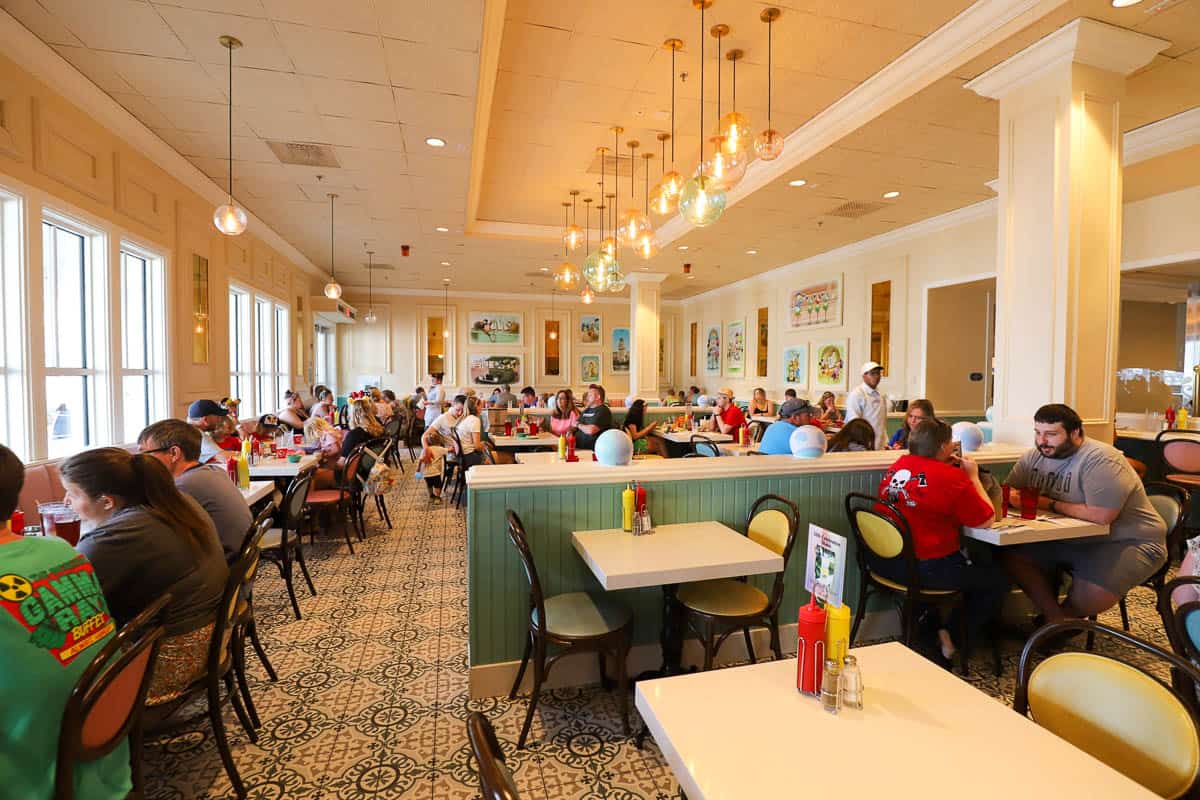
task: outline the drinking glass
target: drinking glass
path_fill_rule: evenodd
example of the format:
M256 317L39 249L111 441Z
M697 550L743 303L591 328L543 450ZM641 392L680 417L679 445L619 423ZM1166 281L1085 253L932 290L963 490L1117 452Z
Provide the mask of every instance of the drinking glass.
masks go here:
M56 535L56 516L59 511L66 510L66 505L61 502L54 502L44 503L38 502L37 509L41 522L42 530L44 536L52 536Z
M81 532L81 520L79 516L72 508L65 507L55 513L55 521L56 535L72 546L77 546Z
M1021 518L1028 520L1035 519L1037 515L1040 492L1037 488L1026 487L1020 489Z

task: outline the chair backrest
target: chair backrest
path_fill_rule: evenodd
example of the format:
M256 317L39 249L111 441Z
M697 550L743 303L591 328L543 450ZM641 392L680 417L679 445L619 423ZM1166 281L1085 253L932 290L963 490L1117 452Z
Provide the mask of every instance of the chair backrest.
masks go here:
M1173 430L1164 430L1159 433L1156 439L1161 449L1161 455L1166 466L1173 472L1192 473L1200 473L1200 432L1188 432Z
M122 628L96 655L81 674L65 705L59 733L55 780L55 800L74 797L74 771L76 763L92 761L111 753L139 722L164 629L155 620L171 599L170 594L164 594Z
M243 539L242 543L239 549L239 553L244 552L249 543L259 536L259 528L266 522L266 529L270 529L276 507L273 500L259 511Z
M1031 669L1031 657L1047 638L1078 629L1109 637L1188 673L1192 680L1200 679L1200 671L1183 659L1124 632L1086 620L1071 620L1043 626L1027 641L1019 662L1014 711L1031 716L1037 723L1164 798L1190 797L1200 775L1200 725L1189 702L1141 665L1099 652L1062 652L1047 657Z
M886 500L860 493L851 493L846 496L845 507L848 521L856 542L856 557L861 571L866 572L870 567L870 555L882 559L903 558L906 564L907 584L912 594L920 591L920 583L911 530L899 508Z
M497 463L494 445L489 441L485 439L481 439L482 463L489 465L493 465Z
M223 676L232 665L230 646L234 627L236 623L239 600L246 596L247 589L252 583L261 560L260 541L268 526L265 520L262 526L256 530L256 535L248 539L238 557L230 566L228 578L215 614L215 622L208 654L207 668L212 675Z
M343 429L348 429L349 406L344 405L339 407L338 406L336 418L336 426Z
M765 433L767 426L765 423L757 421L752 421L749 425L752 441L756 443L760 443Z
M544 594L522 522L517 514L510 509L506 511L508 536L517 551L522 563L522 567L530 586L530 609L536 610L539 623L545 626Z
M282 506L283 516L281 527L286 530L298 531L305 514L305 509L314 473L311 469L298 475L291 482L286 491Z
M482 800L520 800L510 771L504 761L503 754L490 721L481 712L472 712L467 718L467 732L472 751L477 763Z
M710 439L700 434L693 434L690 440L694 453L701 456L710 457L721 457L721 452L718 445Z
M350 491L356 491L358 485L357 478L358 473L364 454L364 450L367 444L362 444L352 450L345 463L342 478L342 489Z
M777 494L766 494L756 500L748 513L746 532L747 537L756 543L782 556L784 560L784 569L776 573L771 601L771 611L777 608L782 599L788 562L794 547L799 525L799 509L794 502Z
M399 416L393 416L383 427L383 436L389 439L396 439L400 434L405 420Z
M1163 519L1167 527L1166 543L1169 557L1177 554L1182 555L1186 524L1186 520L1191 504L1190 492L1182 486L1163 482L1152 481L1144 483L1149 500Z
M1193 664L1200 664L1200 612L1200 580L1200 576L1178 576L1165 584L1158 594L1157 608L1173 652ZM1186 674L1173 670L1172 675L1174 686L1187 697L1196 698L1197 710L1200 711L1200 684L1193 684ZM1185 589L1183 601L1176 605L1175 595L1179 589ZM1184 587L1193 587L1190 591Z
M390 439L382 436L369 441L363 446L362 457L358 466L357 474L360 480L365 481L377 461L385 460L392 443Z
M454 445L454 452L460 456L463 452L461 440L456 427L451 427L450 430Z

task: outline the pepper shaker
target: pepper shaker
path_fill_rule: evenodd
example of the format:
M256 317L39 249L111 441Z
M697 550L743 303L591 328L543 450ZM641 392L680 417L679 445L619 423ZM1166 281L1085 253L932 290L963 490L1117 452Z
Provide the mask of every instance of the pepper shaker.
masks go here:
M820 692L820 701L823 709L832 714L838 714L841 708L842 701L841 692L841 671L836 659L826 659L824 667Z

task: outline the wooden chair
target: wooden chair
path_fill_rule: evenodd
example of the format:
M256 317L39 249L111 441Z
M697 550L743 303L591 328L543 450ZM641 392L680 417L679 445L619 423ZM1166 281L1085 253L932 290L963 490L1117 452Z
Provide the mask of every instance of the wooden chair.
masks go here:
M749 424L752 442L756 443L760 443L768 426L767 424L759 421L751 421Z
M285 494L278 527L267 530L260 543L261 556L276 565L285 584L296 619L302 618L295 591L293 577L294 565L298 564L312 596L317 594L305 562L302 541L303 528L309 521L307 507L309 493L314 474L311 469L292 479Z
M348 405L338 406L336 413L336 419L335 426L344 430L348 430L349 426L348 420L349 414L349 409Z
M925 605L947 607L965 603L965 594L959 590L926 588L922 586L911 530L899 508L888 501L861 493L849 493L845 499L846 515L855 540L860 590L849 641L852 646L866 609L869 596L873 593L882 592L901 598L899 603L904 645L912 647L918 609ZM906 577L905 582L897 582L875 572L872 567L871 556L881 560L901 559ZM966 612L961 614L960 637L962 645L960 651L962 673L967 675L970 647ZM998 643L993 639L993 664L996 675L1002 673ZM889 513L880 513L879 508L885 509Z
M403 443L408 450L410 457L410 461L416 461L418 452L421 448L421 439L425 429L424 420L415 412L411 418L402 437Z
M408 420L399 416L395 416L384 425L383 437L387 439L389 443L386 463L404 472L402 461L399 456L399 449L405 425Z
M365 540L365 531L359 529L356 505L357 476L365 445L360 445L351 452L345 463L340 482L336 487L328 489L309 490L306 506L307 512L310 517L321 511L335 511L340 515L342 531L350 553L354 554L350 531L352 526L360 540ZM316 525L310 525L310 541L315 542Z
M503 754L490 721L481 712L471 712L467 719L467 730L468 738L478 769L481 800L520 800L510 771L505 763Z
M1158 433L1155 440L1159 446L1165 474L1166 481L1190 489L1200 487L1200 431L1187 431L1169 428Z
M677 590L676 601L684 611L686 624L698 635L704 648L703 671L711 669L719 648L733 632L742 630L751 664L756 662L750 631L751 627L766 627L770 632L770 644L776 659L783 659L779 633L778 610L783 597L787 567L794 545L799 523L799 510L795 503L779 495L767 494L757 499L748 513L745 535L751 540L783 557L785 566L775 577L770 596L747 582L746 578L709 580L683 584ZM784 507L770 509L771 504Z
M357 480L352 483L351 490L354 497L354 506L359 529L365 532L365 523L366 485L371 470L377 462L382 461L385 465L390 463L392 456L393 440L385 436L371 440L365 444L356 476ZM371 495L380 518L385 522L388 530L393 528L383 495Z
M604 594L574 592L545 597L522 522L515 512L507 510L507 535L519 554L530 589L529 627L523 656L508 699L515 699L531 657L533 662L533 685L527 712L518 742L518 749L524 748L542 686L551 668L562 656L572 652L592 651L597 652L602 683L608 684L604 666L604 654L615 654L618 672L617 686L625 734L629 733L626 659L631 645L632 615L628 608ZM547 659L547 648L552 645L563 649Z
M1176 606L1173 597L1176 590L1186 586L1200 587L1200 576L1177 576L1159 589L1156 607L1174 654L1193 664L1200 664L1200 614L1194 613L1200 610L1200 600L1188 600ZM1196 709L1200 712L1200 684L1194 683L1187 673L1172 669L1172 685L1187 698L1191 698ZM1200 588L1193 590L1200 596Z
M273 523L269 514L260 514L254 526L248 533L240 549L237 563L243 562L250 565L243 575L232 625L231 647L232 651L234 676L251 724L257 730L261 725L249 688L245 672L245 640L250 638L258 656L272 682L277 681L277 676L269 662L258 638L252 602L253 586L261 560L261 542Z
M1193 702L1155 676L1146 666L1108 654L1072 651L1053 654L1033 666L1031 662L1040 645L1064 633L1079 630L1112 639L1187 675L1192 682L1200 681L1200 672L1189 661L1119 630L1087 620L1070 620L1043 626L1026 642L1019 662L1014 710L1103 762L1163 798L1195 797L1200 776L1200 724L1193 709Z
M170 594L165 594L131 620L103 646L81 674L66 702L60 724L55 769L55 784L53 800L75 800L75 769L77 764L90 762L110 754L124 741L128 740L133 792L130 797L141 797L144 791L142 768L142 723L145 699L152 677L163 629L155 620L170 600Z
M704 457L721 457L721 452L719 446L709 438L701 434L693 434L690 440L693 455Z
M258 634L253 609L252 592L247 590L243 603L239 604L237 625L241 640L237 643L244 653L244 641L248 637L257 656L272 683L277 681L277 675L267 656ZM268 558L266 552L262 550L264 537L269 531L276 508L273 501L268 501L268 505L260 511L244 539L239 552L239 557L247 552L249 547L257 545L264 558ZM239 686L246 686L243 663L239 670L238 676ZM244 691L244 698L250 707L248 691Z

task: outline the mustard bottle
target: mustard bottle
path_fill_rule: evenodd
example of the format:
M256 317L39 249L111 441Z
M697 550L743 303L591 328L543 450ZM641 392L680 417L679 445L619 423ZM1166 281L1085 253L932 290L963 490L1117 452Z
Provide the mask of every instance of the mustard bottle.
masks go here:
M1189 428L1189 415L1186 406L1181 405L1176 416L1176 428L1178 429L1185 430Z
M559 435L557 443L557 455L559 460L562 461L566 459L567 447L567 441L565 435Z
M238 480L238 484L241 489L250 489L250 484L249 463L244 451L238 457L237 464Z
M848 652L851 621L851 613L848 606L842 604L838 606L827 605L825 654L829 658L834 659L840 664Z
M633 518L635 502L635 493L632 486L628 485L621 495L622 507L622 527L624 531L632 531L633 525Z

